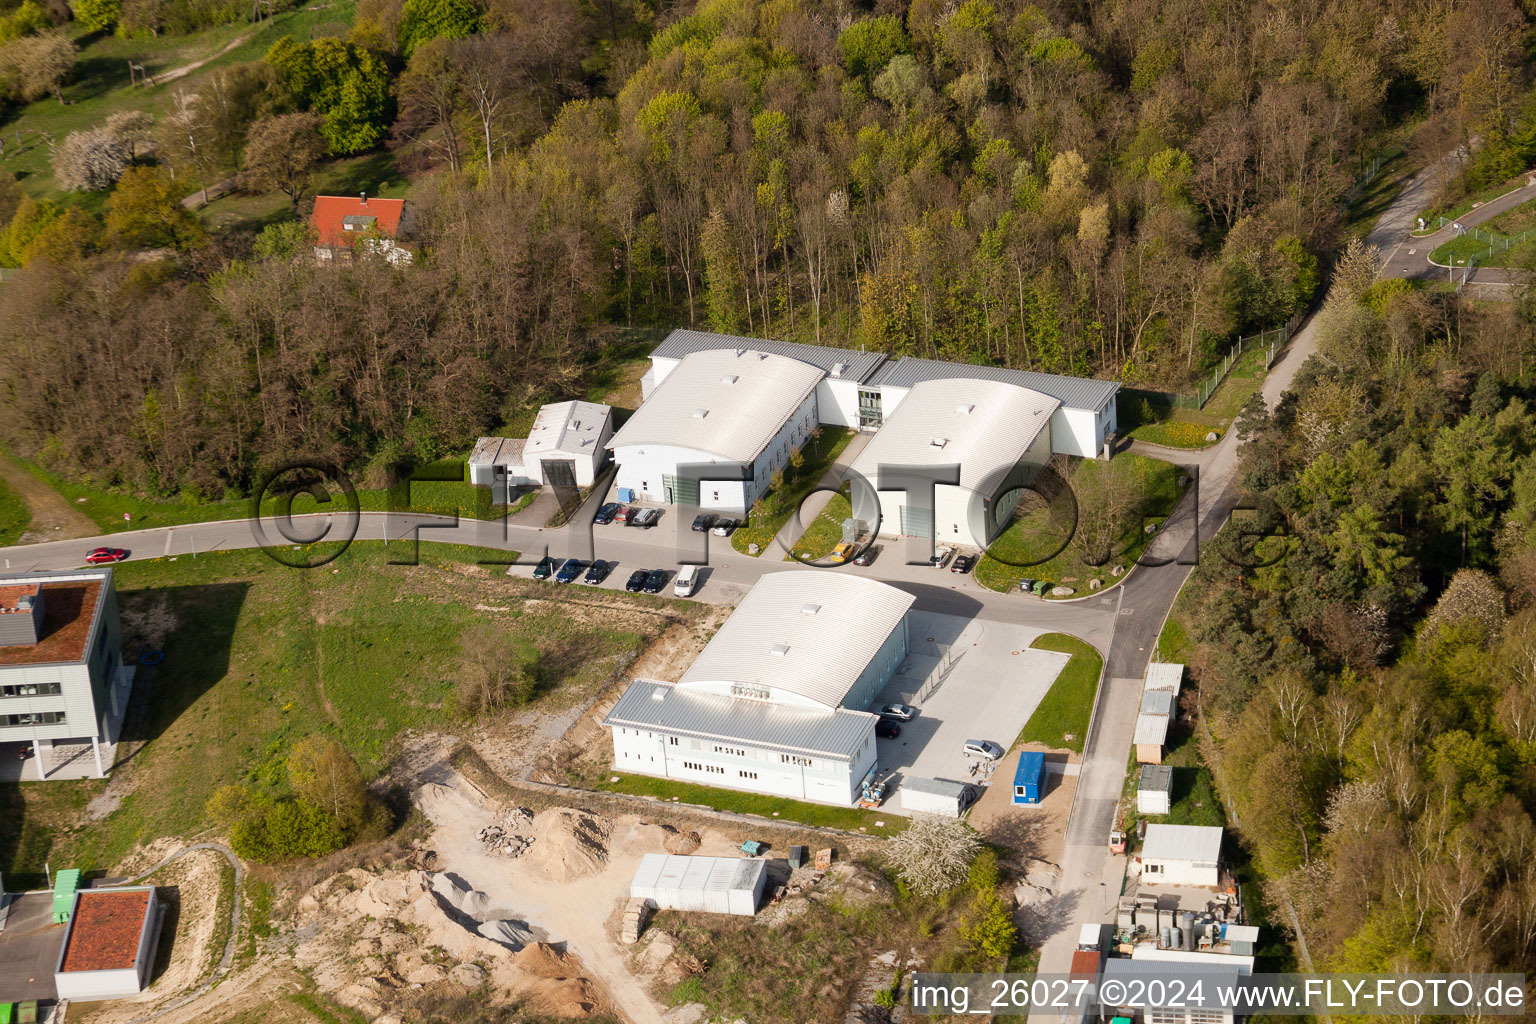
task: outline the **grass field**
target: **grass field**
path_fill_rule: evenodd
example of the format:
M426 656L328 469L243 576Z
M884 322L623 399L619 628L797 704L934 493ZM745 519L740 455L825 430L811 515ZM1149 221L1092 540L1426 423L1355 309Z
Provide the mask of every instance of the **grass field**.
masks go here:
M1097 650L1085 642L1062 633L1050 633L1037 637L1030 648L1068 653L1071 657L1021 731L1015 743L1035 743L1082 752L1104 661Z
M907 820L899 816L855 808L815 804L778 797L637 775L624 775L614 773L591 782L589 787L600 790L648 796L707 806L720 811L775 817L808 825L857 832L862 827L871 835L894 835L905 827ZM616 776L619 782L609 781Z
M1134 439L1171 448L1195 449L1207 447L1217 442L1205 439L1214 430L1218 441L1231 426L1250 397L1261 388L1268 369L1266 363L1267 347L1253 347L1239 356L1224 379L1202 409L1142 407L1130 402L1120 425Z
M324 568L306 571L283 568L256 550L122 564L116 570L129 657L144 637L166 652L161 667L141 670L124 736L143 744L116 772L113 788L127 791L119 808L95 820L83 810L107 788L101 780L0 785L8 825L0 839L0 868L8 880L36 881L45 859L88 869L106 868L139 841L165 835L189 836L205 827L203 804L217 786L234 780L276 786L290 744L317 731L338 737L371 776L388 761L401 729L452 725L451 693L464 672L467 652L495 642L539 653L540 700L555 709L590 697L642 648L647 639L692 606L605 592L557 595L549 585L506 577L474 563L489 552L437 544L423 546L422 565L394 567L381 543L359 543Z
M1179 485L1180 470L1167 462L1127 453L1115 456L1115 462L1130 465L1138 478L1138 512L1128 517L1123 533L1115 539L1108 561L1096 566L1084 563L1082 547L1066 538L1076 537L1073 524L1042 503L1010 523L991 545L974 570L978 582L991 589L1005 592L1017 586L1019 578L1027 577L1071 586L1083 594L1088 579L1101 578L1107 585L1114 580L1111 571L1116 564L1128 569L1152 539L1144 530L1144 524L1158 522L1172 510L1183 491ZM1078 463L1077 474L1105 473L1108 463L1087 459Z
M1477 227L1479 235L1463 234L1437 247L1429 256L1433 262L1448 266L1463 266L1473 260L1480 266L1502 267L1519 263L1523 255L1536 248L1536 238L1528 237L1515 241L1516 237L1536 227L1536 199L1520 205Z
M794 554L804 559L815 560L829 556L842 538L844 520L852 516L851 504L845 487L843 492L831 496L826 505L800 536L793 547ZM786 554L787 561L792 556Z
M730 539L734 550L747 555L751 544L758 544L762 554L787 520L816 485L856 434L855 430L823 425L817 435L803 446L804 462L798 470L787 468L783 485L765 496L765 514L747 517L747 522L733 533Z
M0 481L0 546L13 545L17 542L31 521L32 515L28 506L16 492L4 483Z
M60 198L93 209L101 207L104 195L83 193L62 194L54 187L48 138L61 142L68 133L101 124L109 114L124 110L141 110L159 117L169 111L174 93L181 88L196 93L202 80L217 67L260 59L278 38L289 35L304 41L319 35L343 34L352 19L354 0L337 0L281 13L257 26L245 23L221 26L188 36L166 36L125 39L110 35L79 35L80 50L73 79L63 89L65 105L50 97L23 107L0 128L7 141L0 168L16 175L25 190L37 197ZM208 63L177 81L142 88L129 85L129 60L143 65L153 77L206 58Z

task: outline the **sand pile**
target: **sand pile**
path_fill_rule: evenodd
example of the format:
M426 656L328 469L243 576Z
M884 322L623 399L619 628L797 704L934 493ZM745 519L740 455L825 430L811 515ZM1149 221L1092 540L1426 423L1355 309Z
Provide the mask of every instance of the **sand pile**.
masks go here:
M608 820L599 816L569 808L551 808L539 813L535 818L531 831L533 843L523 855L523 860L552 881L567 882L601 870L606 863L608 854L607 845L612 826Z
M685 855L692 854L700 848L702 840L699 833L691 830L683 831L673 830L664 843L665 852L676 855Z

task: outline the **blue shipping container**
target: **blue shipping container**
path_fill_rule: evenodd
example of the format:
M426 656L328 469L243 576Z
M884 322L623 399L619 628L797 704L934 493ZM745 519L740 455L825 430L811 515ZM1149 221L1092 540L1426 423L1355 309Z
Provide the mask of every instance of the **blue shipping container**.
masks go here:
M1044 754L1039 752L1024 752L1020 756L1014 779L1013 804L1039 804L1044 786Z
M629 488L616 488L616 498L620 502L628 502L633 501L633 490Z

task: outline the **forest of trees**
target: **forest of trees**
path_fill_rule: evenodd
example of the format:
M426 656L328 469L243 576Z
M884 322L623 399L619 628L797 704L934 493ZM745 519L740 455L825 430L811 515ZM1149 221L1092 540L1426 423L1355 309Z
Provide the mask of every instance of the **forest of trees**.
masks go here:
M1276 411L1253 403L1241 421L1242 483L1260 529L1281 536L1247 552L1223 533L1227 558L1203 559L1182 617L1192 625L1200 712L1212 736L1205 749L1271 890L1291 899L1318 969L1352 971L1529 969L1536 949L1536 570L1536 400L1527 371L1533 351L1529 324L1516 306L1488 305L1474 314L1391 281L1375 283L1375 251L1355 245L1343 255L1319 321L1319 352Z
M1234 335L1275 326L1310 301L1339 238L1346 195L1360 168L1405 117L1424 118L1445 145L1475 136L1518 156L1531 143L1523 73L1529 18L1515 0L1318 0L1194 5L1168 0L1028 4L1011 0L718 0L657 6L617 0L361 0L347 37L280 41L262 61L219 70L209 87L151 128L153 158L127 156L122 129L76 143L82 166L58 167L61 181L101 184L98 156L168 177L133 175L117 228L86 210L0 196L0 260L25 267L0 293L0 440L62 472L149 493L242 494L263 461L303 451L378 470L454 451L533 398L571 388L621 325L680 325L1083 374L1176 389L1198 374ZM414 266L307 266L293 225L208 237L178 214L172 193L238 170L248 188L282 190L302 217L317 161L384 145L412 177ZM156 264L131 257L146 244L171 254Z

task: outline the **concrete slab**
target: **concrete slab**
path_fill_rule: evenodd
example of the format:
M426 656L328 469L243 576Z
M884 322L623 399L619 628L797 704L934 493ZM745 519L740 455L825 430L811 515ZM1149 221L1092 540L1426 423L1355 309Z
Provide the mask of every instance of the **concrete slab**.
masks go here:
M877 748L881 770L899 772L897 789L882 808L901 814L899 780L909 776L979 783L982 778L970 774L974 760L964 757L963 744L966 739L990 739L1008 749L1069 658L1067 654L1029 649L1029 645L1044 629L929 612L913 612L911 618L912 655L906 673L898 672L882 694L880 702L897 701L916 694L929 674L949 660L948 674L938 689L919 703L919 715L903 725L901 735L893 740L879 740Z
M54 973L67 926L51 922L52 893L9 894L4 898L10 901L4 929L0 931L0 1002L13 1002L30 999L51 1000L56 998Z

